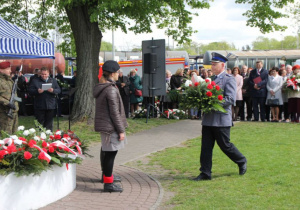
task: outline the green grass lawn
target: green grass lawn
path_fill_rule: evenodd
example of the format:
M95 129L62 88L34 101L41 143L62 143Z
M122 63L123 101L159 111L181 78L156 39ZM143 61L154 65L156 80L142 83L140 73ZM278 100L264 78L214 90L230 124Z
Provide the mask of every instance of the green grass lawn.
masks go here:
M127 129L126 130L126 134L128 135L139 132L143 130L147 130L154 127L166 124L177 122L177 120L170 120L163 118L152 118L148 120L148 123L146 123L146 119L129 119L127 120L129 125ZM81 122L71 123L71 130L76 132L75 133L82 139L83 139L87 140L91 142L95 142L100 141L100 137L99 133L94 131L94 123L88 124L86 120ZM21 117L23 116L19 117L19 125L24 125L26 129L33 128L35 127L34 122L35 118L32 116ZM67 116L62 118L59 118L59 126L60 130L68 131L67 130L69 129L69 124ZM55 117L54 119L54 124L53 131L57 130L57 122Z
M253 123L239 122L231 129L231 140L237 147L248 159L248 172L243 176L238 176L238 167L215 145L213 157L212 180L196 182L191 180L199 174L199 159L201 143L201 137L185 142L184 147L180 147L170 148L154 154L150 156L150 161L144 170L150 170L154 167L161 168L163 172L158 172L158 176L156 176L163 185L166 191L172 191L176 195L163 205L167 208L182 209L300 209L300 137L299 133L300 129L300 124L280 123Z

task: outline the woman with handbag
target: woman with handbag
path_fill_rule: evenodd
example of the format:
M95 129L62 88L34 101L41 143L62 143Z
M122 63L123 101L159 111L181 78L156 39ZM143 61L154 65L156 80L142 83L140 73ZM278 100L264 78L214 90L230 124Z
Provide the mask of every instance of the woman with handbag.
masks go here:
M130 102L131 112L131 116L134 117L134 112L138 110L138 105L143 101L142 92L142 84L140 76L137 75L135 69L132 69L130 72L130 79L129 77L130 83L130 87L129 85L130 93Z
M279 122L279 106L283 105L282 93L282 89L283 81L282 77L278 75L279 69L276 67L274 67L270 70L267 85L267 99L266 104L270 106L271 108L272 118L271 122Z

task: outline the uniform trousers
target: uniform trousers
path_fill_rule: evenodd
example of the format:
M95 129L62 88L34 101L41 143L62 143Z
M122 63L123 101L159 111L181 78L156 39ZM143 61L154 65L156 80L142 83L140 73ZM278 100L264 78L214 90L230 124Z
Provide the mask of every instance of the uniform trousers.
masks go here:
M51 109L47 110L36 109L35 112L36 117L38 121L43 127L52 131L53 127L53 120L55 113L55 109Z
M0 112L0 131L2 130L9 134L12 134L16 132L17 131L18 123L18 116L17 112L13 112L13 118L8 117L6 112ZM0 136L1 138L1 134L0 132Z
M244 155L235 147L233 143L230 142L230 127L219 127L207 126L203 126L202 129L202 144L201 149L200 162L201 166L200 171L204 174L209 177L211 177L212 161L213 147L214 149L215 141L216 141L221 150L229 157L232 161L240 166L246 162L246 159Z

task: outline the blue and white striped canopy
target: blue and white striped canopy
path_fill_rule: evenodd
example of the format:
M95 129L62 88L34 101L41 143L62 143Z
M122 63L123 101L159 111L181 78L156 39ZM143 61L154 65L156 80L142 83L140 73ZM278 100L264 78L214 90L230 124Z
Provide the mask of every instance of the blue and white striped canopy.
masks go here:
M20 28L12 24L5 20L0 16L0 57L9 58L50 58L54 59L54 43L45 39L39 37Z

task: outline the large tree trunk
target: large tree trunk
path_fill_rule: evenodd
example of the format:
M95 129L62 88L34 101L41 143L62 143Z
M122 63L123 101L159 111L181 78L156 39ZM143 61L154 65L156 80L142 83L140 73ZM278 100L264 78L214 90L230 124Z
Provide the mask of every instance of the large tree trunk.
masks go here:
M74 36L76 46L77 58L77 70L76 87L78 88L75 94L75 98L72 111L72 120L80 120L84 118L93 118L95 110L95 101L93 97L93 86L97 83L98 79L99 63L99 54L102 35L97 22L91 23L88 11L88 4L85 5L68 8L66 10L69 20Z

